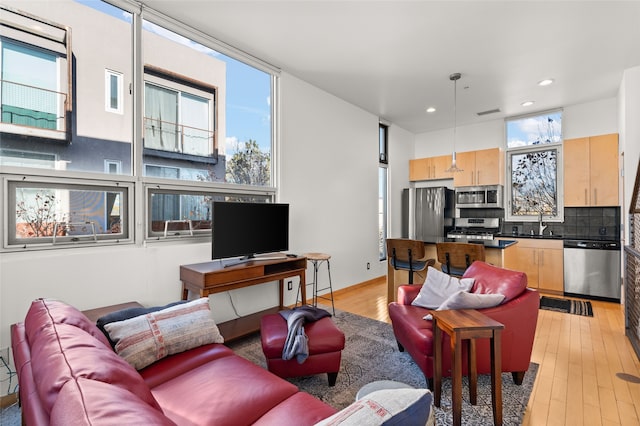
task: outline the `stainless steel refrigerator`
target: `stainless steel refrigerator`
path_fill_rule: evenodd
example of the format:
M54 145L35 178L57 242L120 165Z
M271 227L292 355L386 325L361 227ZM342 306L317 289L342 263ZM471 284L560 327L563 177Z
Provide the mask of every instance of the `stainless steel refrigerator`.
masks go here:
M455 204L454 191L445 187L432 187L428 188L409 188L403 189L402 202L402 237L410 238L434 243L445 237L447 233L453 226L453 219L455 215Z

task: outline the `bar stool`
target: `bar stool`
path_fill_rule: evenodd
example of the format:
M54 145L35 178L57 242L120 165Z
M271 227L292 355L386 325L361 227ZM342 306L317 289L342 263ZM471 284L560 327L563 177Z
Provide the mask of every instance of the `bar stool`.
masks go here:
M408 284L414 284L414 273L424 272L430 266L435 265L435 259L424 259L426 256L425 243L422 241L403 238L389 238L386 240L389 265L395 270L403 270L408 271Z
M437 258L441 265L441 270L447 274L458 277L461 277L469 266L476 260L485 261L485 252L483 244L473 243L446 242L436 243Z
M335 315L335 310L330 269L330 255L323 253L304 253L303 256L306 257L308 261L312 263L313 267L313 281L310 283L306 283L306 285L312 285L312 305L317 307L318 298L319 299L331 300L333 315ZM326 262L328 274L328 286L323 288L318 288L318 271L323 262ZM319 295L319 292L329 290L329 296L323 295ZM298 305L300 290L299 286L295 306ZM303 306L307 301L301 301ZM301 282L300 285L304 285Z

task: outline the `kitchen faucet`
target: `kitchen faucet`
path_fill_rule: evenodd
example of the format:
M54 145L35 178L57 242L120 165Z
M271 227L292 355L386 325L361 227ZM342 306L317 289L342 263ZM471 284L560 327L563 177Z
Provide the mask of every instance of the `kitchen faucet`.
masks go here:
M543 215L541 211L539 214L539 235L543 235L543 231L548 227L542 222Z

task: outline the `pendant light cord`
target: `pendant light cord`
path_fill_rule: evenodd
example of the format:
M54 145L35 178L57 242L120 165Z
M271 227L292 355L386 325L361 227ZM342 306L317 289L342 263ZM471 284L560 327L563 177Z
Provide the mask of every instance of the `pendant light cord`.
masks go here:
M460 172L464 170L458 168L456 158L456 146L457 114L457 82L461 77L461 73L453 73L448 78L454 82L454 116L453 139L452 163L450 168L445 171L448 172Z

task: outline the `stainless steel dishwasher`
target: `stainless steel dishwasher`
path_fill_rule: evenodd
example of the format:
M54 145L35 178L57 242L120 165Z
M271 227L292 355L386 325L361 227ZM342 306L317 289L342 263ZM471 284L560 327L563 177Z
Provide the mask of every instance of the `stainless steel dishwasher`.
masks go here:
M583 296L612 301L620 302L621 292L621 245L619 241L608 241L569 239L564 241L564 293L570 295Z

